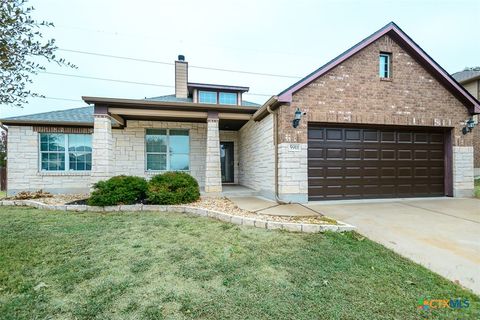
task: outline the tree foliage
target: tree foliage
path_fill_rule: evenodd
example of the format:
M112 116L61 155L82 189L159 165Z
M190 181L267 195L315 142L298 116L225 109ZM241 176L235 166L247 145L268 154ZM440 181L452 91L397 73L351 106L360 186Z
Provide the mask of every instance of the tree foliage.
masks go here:
M41 71L45 70L45 66L39 63L42 57L51 62L75 68L75 66L64 59L56 56L55 52L58 48L55 44L55 39L43 39L41 29L47 27L54 27L53 23L45 21L38 21L32 18L31 14L35 9L31 6L26 5L28 0L0 0L0 70L1 74L0 93L0 103L15 106L21 106L26 103L29 97L37 97L42 96L38 93L28 90L28 84L33 83L32 76Z

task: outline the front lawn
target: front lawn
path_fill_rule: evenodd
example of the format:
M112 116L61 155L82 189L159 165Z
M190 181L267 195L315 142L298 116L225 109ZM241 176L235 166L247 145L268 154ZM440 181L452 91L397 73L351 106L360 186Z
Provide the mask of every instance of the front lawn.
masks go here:
M202 318L210 319L417 319L423 315L445 319L474 319L480 314L479 298L435 274L354 233L342 234L297 234L238 226L200 217L190 217L183 214L146 212L136 213L77 213L44 211L30 208L0 207L0 319L7 319L164 319ZM445 309L428 312L417 309L419 299L434 299L462 298L470 300L470 307L458 310Z

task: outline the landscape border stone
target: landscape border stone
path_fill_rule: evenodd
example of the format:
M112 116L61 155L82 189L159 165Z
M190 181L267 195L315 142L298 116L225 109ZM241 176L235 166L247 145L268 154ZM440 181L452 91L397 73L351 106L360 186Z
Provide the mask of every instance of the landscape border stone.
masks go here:
M328 231L335 232L342 232L353 231L357 227L338 221L338 225L284 222L272 221L228 214L228 213L185 205L147 205L141 204L129 205L107 206L103 207L99 206L77 205L49 205L38 201L30 200L0 200L0 206L27 206L39 209L62 211L85 212L124 212L128 211L132 212L149 211L186 213L186 214L211 218L238 225L242 225L271 230L283 230L291 232L316 233Z

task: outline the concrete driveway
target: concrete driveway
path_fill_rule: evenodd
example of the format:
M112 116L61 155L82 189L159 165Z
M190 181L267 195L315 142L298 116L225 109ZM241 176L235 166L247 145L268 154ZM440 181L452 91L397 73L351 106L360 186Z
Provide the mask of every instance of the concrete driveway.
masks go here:
M480 200L474 199L448 198L437 198L435 199L412 199L365 201L310 202L309 206L335 219L340 220L358 227L358 232L408 258L453 281L456 281L480 295Z

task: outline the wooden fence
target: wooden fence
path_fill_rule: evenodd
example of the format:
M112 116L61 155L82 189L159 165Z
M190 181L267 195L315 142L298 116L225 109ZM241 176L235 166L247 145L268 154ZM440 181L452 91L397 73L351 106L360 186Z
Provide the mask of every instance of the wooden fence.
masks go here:
M7 172L6 167L0 167L0 189L1 191L5 191L7 187Z

